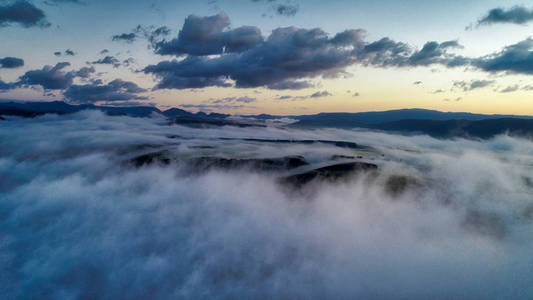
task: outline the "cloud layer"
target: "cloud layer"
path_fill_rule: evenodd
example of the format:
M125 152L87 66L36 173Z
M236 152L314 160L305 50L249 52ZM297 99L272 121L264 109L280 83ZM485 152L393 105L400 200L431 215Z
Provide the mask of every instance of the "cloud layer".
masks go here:
M167 125L166 120L106 116L98 112L82 112L76 114L1 121L0 180L0 260L1 264L0 289L7 299L48 298L309 298L451 299L527 298L532 296L531 236L533 212L530 165L533 161L533 145L530 141L501 136L485 142L461 140L442 141L422 136L405 137L364 131L318 130L309 131L281 128L218 128L196 129ZM343 183L319 182L296 193L286 192L271 175L246 171L214 171L196 175L182 172L179 164L166 167L156 165L135 169L122 163L133 156L163 148L183 156L211 153L224 156L271 157L298 154L313 162L335 154L353 155L352 150L328 145L268 144L234 139L296 139L312 139L349 141L374 147L379 154L363 153L364 157L380 165L378 176L355 177ZM384 188L391 175L409 176L419 183L399 192L390 193Z

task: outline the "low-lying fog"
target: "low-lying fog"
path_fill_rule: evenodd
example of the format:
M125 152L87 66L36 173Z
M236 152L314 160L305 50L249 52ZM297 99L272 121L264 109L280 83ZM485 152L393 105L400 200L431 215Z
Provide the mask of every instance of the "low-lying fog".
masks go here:
M424 136L403 136L372 132L328 129L306 130L269 127L246 127L190 128L169 124L162 118L110 117L94 110L65 116L47 115L32 119L11 118L0 123L0 294L3 299L141 299L200 299L205 298L262 299L532 299L533 292L533 141L504 136L485 141L463 140L439 140ZM139 155L165 150L173 157L274 158L300 155L312 166L326 163L336 156L378 165L377 171L359 173L341 180L315 180L300 187L286 186L279 181L282 173L258 171L251 168L210 168L203 172L191 172L178 159L167 165L158 162L137 166L126 163ZM371 148L340 147L330 143L288 143L263 141L268 140L310 140L354 142ZM390 178L399 178L405 185L391 191Z

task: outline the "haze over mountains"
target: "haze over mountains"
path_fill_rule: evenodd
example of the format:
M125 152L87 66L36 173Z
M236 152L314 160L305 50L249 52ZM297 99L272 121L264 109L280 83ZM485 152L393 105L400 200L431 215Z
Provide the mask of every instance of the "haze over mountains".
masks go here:
M501 115L497 114L491 115L460 112L445 112L423 109L407 109L373 112L345 113L322 113L310 115L292 115L288 116L263 114L253 115L233 116L226 114L198 112L194 113L178 108L163 110L150 106L132 106L128 107L100 106L90 104L84 105L71 105L61 101L52 102L0 102L0 116L5 115L32 117L48 113L65 114L86 110L98 110L110 115L125 115L135 117L149 117L156 113L171 119L177 123L191 126L210 125L218 126L227 125L243 126L262 125L256 121L268 121L284 119L290 119L290 126L304 128L365 128L393 132L413 134L427 134L434 137L445 138L460 137L489 138L499 134L508 134L529 137L533 136L533 116Z

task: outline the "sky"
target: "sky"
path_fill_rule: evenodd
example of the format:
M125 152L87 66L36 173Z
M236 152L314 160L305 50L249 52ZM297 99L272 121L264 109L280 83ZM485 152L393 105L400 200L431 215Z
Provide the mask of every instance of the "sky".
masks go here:
M483 113L533 115L531 95L533 91L533 41L530 37L533 20L533 1L433 1L411 0L404 1L224 0L186 1L16 0L0 0L0 100L65 101L72 104L129 105L155 105L161 109L177 107L193 111L211 111L239 114L309 114L321 112L350 112L413 108Z

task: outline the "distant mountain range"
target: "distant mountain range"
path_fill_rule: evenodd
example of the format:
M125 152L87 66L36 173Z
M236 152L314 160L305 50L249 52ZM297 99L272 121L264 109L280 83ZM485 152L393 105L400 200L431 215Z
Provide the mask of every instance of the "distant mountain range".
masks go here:
M103 106L98 106L89 104L81 105L71 105L62 101L42 102L13 102L0 102L0 115L10 115L26 117L32 117L48 113L64 114L73 113L84 110L98 110L106 113L110 115L126 115L134 117L148 117L155 113L162 114L169 118L182 117L194 117L221 118L227 118L229 115L214 113L207 114L203 112L193 113L177 108L173 108L162 111L155 107L149 106L127 106L123 107Z
M256 121L261 121L288 118L296 121L289 126L304 128L322 128L326 127L347 129L354 128L363 128L408 134L425 134L440 138L462 137L489 138L498 134L508 134L529 137L533 137L533 116L499 115L490 115L459 112L444 112L422 109L406 109L372 112L346 113L322 113L311 115L304 115L288 116L263 114L239 116L241 121L235 119L226 114L198 112L194 113L177 108L171 108L163 111L155 107L145 106L120 107L87 105L71 105L61 101L47 102L0 102L0 121L3 116L12 116L33 117L48 113L65 114L77 112L83 110L99 110L110 115L125 115L135 117L149 117L155 113L163 115L172 120L172 122L188 126L216 126L231 125L236 126L259 125Z

